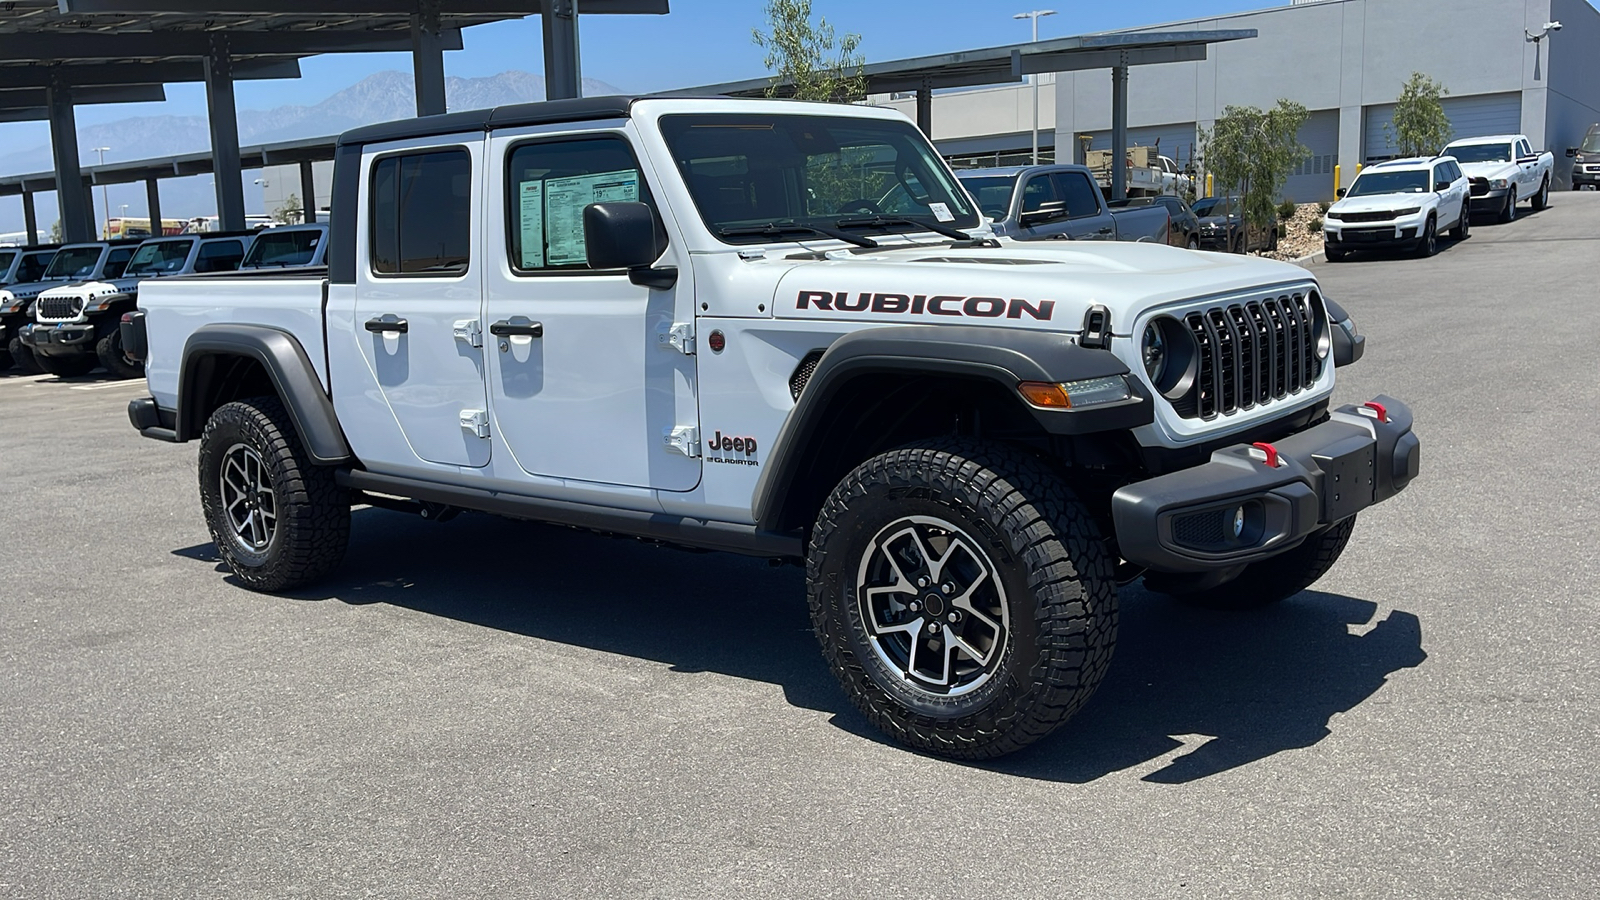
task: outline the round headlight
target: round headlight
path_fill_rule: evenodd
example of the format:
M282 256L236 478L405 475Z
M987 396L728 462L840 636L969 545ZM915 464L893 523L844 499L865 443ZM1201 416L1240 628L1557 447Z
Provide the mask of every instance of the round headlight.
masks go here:
M1151 382L1157 385L1161 384L1167 367L1168 355L1166 340L1161 328L1156 322L1152 321L1145 328L1142 340L1141 354L1145 369Z

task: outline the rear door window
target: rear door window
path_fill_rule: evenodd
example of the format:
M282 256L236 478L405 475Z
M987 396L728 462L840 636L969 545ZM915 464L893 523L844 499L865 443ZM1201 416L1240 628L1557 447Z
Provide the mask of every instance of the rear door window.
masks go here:
M1101 212L1099 189L1092 179L1082 172L1069 171L1056 174L1057 188L1065 202L1069 218L1080 218L1097 215Z
M112 249L108 255L103 272L101 277L105 279L115 279L121 277L129 262L136 251L137 247L118 247Z
M195 272L212 272L231 271L237 269L244 255L242 240L220 240L204 243L198 254L195 265Z
M465 149L455 148L385 157L373 164L371 179L370 252L373 272L384 275L458 275L469 268L471 181L471 158Z

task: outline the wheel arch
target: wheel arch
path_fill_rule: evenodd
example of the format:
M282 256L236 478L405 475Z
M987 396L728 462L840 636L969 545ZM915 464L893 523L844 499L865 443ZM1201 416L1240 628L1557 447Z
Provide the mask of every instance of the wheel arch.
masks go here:
M1130 374L1126 366L1109 351L1080 347L1064 334L963 326L899 326L862 330L839 339L826 351L783 425L756 486L753 510L759 529L788 534L808 528L828 493L853 467L872 456L918 439L963 434L1048 446L1053 436L1081 436L1129 429L1153 421L1153 404L1138 379L1128 378L1134 397L1122 403L1080 410L1043 410L1025 403L1016 389L1021 382L1063 382Z
M313 461L319 464L336 464L348 461L352 455L332 404L303 346L288 332L265 326L237 324L202 325L186 341L180 369L176 422L176 440L185 441L199 437L213 411L227 402L268 393L277 396L288 410L297 431Z

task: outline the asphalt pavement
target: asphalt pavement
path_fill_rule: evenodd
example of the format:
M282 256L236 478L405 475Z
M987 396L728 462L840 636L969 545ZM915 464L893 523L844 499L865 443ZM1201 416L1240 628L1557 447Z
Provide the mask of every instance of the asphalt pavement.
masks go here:
M1164 897L1589 898L1600 896L1600 479L1594 462L1600 445L1600 194L1554 194L1552 208L1507 226L1484 223L1433 259L1373 259L1310 267L1368 335L1366 359L1339 374L1341 403L1389 392L1413 405L1424 450L1422 476L1398 498L1363 515L1342 561L1312 590L1265 612L1196 612L1135 588L1124 589L1119 649L1106 682L1081 715L1033 749L989 765L957 765L882 742L832 683L809 631L799 570L470 515L442 525L388 511L358 510L346 565L317 591L270 597L237 588L219 565L198 511L194 449L140 439L123 413L143 384L0 375L0 897Z

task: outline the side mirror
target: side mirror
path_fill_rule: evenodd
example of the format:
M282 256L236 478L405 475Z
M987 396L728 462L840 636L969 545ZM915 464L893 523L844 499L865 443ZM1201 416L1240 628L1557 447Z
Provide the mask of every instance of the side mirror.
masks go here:
M1575 157L1577 154L1577 148L1570 147L1566 149L1565 155L1568 157Z
M587 264L594 269L626 269L632 283L666 290L676 284L677 272L675 267L652 267L666 247L655 214L650 205L640 202L607 202L591 204L584 208L583 219Z
M1029 227L1066 218L1067 212L1064 201L1051 201L1041 205L1039 209L1022 213L1019 218L1019 223L1025 227Z
M1440 181L1435 184L1434 189L1435 192L1441 192L1449 190L1451 187L1451 182L1447 181Z
M1336 190L1336 199L1341 199L1345 197L1347 192L1347 188L1341 187Z

